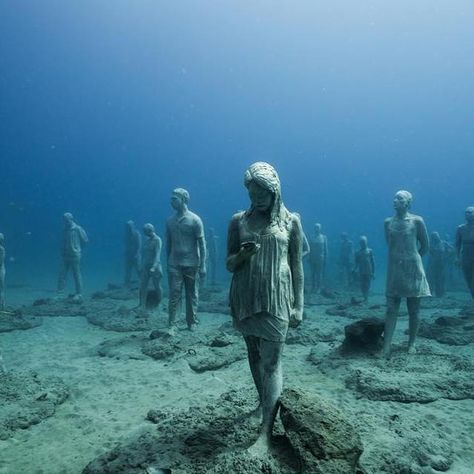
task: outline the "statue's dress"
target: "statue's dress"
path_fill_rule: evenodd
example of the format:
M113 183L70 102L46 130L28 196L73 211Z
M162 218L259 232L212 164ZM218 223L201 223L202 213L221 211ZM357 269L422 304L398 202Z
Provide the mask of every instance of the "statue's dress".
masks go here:
M396 217L389 218L387 224L388 225L387 234L389 249L386 291L386 296L391 297L420 297L431 296L429 287L423 266L422 259L418 250L418 232L426 232L423 221L421 217L410 214L402 220Z
M245 336L255 336L271 341L283 342L286 337L289 321L294 305L294 296L291 272L288 257L288 252L292 222L292 218L281 227L276 224L271 225L259 234L249 230L246 213L237 213L233 218L238 229L239 245L246 241L254 241L261 245L259 251L233 273L230 291L230 305L235 327Z

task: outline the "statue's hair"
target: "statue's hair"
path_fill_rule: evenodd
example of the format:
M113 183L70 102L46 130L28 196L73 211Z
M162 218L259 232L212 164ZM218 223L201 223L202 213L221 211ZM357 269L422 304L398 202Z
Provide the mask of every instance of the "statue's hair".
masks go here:
M265 189L273 194L273 200L271 212L271 222L277 224L280 228L288 225L291 221L291 213L287 210L282 201L281 192L281 183L277 172L273 166L265 162L255 162L247 169L244 175L244 184L248 189L252 182ZM254 210L253 205L247 214L251 214Z
M402 195L408 202L410 206L413 200L413 195L408 191L404 190L400 190L395 194L398 195Z
M177 195L182 199L185 204L188 204L190 199L190 195L188 191L186 189L182 188L176 188L173 190L173 194Z
M67 218L73 220L73 216L72 213L68 212L65 212L63 215L64 218Z
M146 223L144 226L144 230L146 229L150 229L153 233L155 230L153 224L149 223Z

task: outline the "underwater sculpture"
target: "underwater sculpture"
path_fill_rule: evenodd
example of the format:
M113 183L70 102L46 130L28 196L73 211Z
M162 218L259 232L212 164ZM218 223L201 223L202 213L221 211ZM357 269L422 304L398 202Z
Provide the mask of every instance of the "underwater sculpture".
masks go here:
M148 284L151 278L156 294L156 302L158 306L162 299L162 290L161 281L163 274L160 259L161 254L162 242L159 236L155 232L154 226L150 223L146 223L143 228L143 231L146 238L143 248L143 259L140 274L139 304L142 309L146 308Z
M215 232L213 228L209 228L208 236L206 240L207 248L208 266L209 264L210 276L208 273L208 277L212 285L216 285L216 275L218 255L218 241L219 239Z
M183 284L185 293L186 309L186 321L189 330L194 330L197 323L197 317L199 277L205 278L206 272L206 245L203 225L201 219L187 208L190 197L187 189L177 188L172 192L171 205L176 213L167 220L166 227L166 242L167 264L169 284L169 327L173 332L176 322L176 314L180 306Z
M425 224L422 217L409 213L412 201L412 194L402 189L395 194L394 202L395 216L386 219L384 224L386 240L389 252L388 259L386 293L387 305L384 334L384 346L383 353L386 358L390 358L391 352L391 344L398 316L401 298L406 298L409 318L409 330L408 353L415 353L415 342L419 326L419 313L421 297L431 296L429 287L424 271L422 258L427 252L429 248L428 236Z
M314 233L309 243L310 247L309 259L311 274L311 292L320 292L323 281L328 255L328 243L326 235L322 234L322 228L320 223L316 223L314 226Z
M58 292L61 293L65 288L67 275L70 269L72 270L76 292L73 300L80 301L82 298L82 278L80 264L82 253L82 248L88 241L87 235L83 228L74 222L73 215L67 211L63 216L64 228L62 250L62 262L59 274L58 283Z
M6 273L5 264L5 241L4 234L0 232L0 311L5 311L5 277ZM1 360L1 354L0 357Z
M354 254L353 247L353 243L346 232L342 232L340 237L341 237L339 252L339 264L342 284L348 286L351 284L352 276L353 262Z
M250 368L260 401L259 409L262 413L262 424L258 439L250 449L253 454L263 453L269 448L272 429L282 388L282 376L281 357L289 325L296 326L301 322L303 314L303 294L304 280L302 258L303 233L299 218L287 210L282 201L280 181L276 170L267 163L257 161L246 170L244 182L251 201L250 209L236 214L232 217L228 231L227 270L233 273L230 293L230 306L234 325L242 334L246 343Z
M124 282L126 286L130 286L133 270L137 273L140 279L141 241L141 237L139 231L136 229L134 221L130 220L125 225L125 255L124 253L125 273Z
M427 276L431 292L437 297L441 297L445 294L446 272L446 268L449 256L449 250L446 243L441 238L438 232L431 232L430 242L429 257L427 271Z
M360 284L360 288L365 302L367 302L370 289L371 282L374 278L375 272L375 263L372 249L368 248L368 240L366 236L361 236L359 241L360 249L355 254L355 271L358 272Z
M474 299L474 206L470 206L465 211L465 217L466 223L457 227L455 246L458 260L460 262L464 277L473 299Z
M305 233L303 229L302 235L303 239L302 250L302 256L303 260L307 255L309 255L311 250L309 242ZM301 215L297 212L293 212L294 215L299 219L301 224Z

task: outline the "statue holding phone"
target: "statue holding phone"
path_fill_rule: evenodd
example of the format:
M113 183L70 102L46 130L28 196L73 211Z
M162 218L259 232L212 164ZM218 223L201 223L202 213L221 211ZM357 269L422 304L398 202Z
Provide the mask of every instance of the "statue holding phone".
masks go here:
M267 163L257 162L250 166L245 175L245 185L248 190L251 204L248 210L234 215L229 225L228 234L227 269L233 273L230 295L230 304L234 325L242 334L246 343L250 368L259 397L260 404L257 410L263 416L258 440L249 448L250 454L259 455L269 451L272 429L282 388L282 372L281 361L284 344L289 325L296 326L301 322L303 311L303 289L304 283L302 257L303 233L299 217L287 210L282 201L279 177L275 169Z

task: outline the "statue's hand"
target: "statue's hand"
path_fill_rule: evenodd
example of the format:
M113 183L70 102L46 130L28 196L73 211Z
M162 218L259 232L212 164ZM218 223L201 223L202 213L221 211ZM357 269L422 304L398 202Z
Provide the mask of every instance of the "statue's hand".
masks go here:
M292 329L298 327L301 323L303 319L303 310L297 309L295 309L292 313L290 317L289 325Z
M241 257L242 258L246 260L250 258L252 256L257 253L260 248L260 244L257 243L253 241L247 241L249 242L244 242L242 243L240 248L239 253Z

